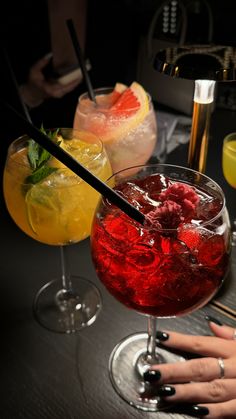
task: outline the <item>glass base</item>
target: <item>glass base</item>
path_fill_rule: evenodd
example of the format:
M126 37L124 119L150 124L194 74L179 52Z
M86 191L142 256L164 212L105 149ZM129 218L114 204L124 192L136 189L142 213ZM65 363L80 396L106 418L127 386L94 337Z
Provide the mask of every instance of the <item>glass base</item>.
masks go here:
M62 333L73 333L83 328L92 324L95 320L102 306L100 292L94 284L88 280L81 277L70 276L69 280L70 284L70 288L67 290L62 288L62 284L61 280L54 280L44 285L38 292L35 298L34 305L34 311L37 321L44 327L52 331Z
M109 371L112 384L117 393L129 404L143 411L157 411L166 409L171 405L167 405L159 396L150 396L144 395L144 381L138 367L140 360L144 358L147 350L147 343L148 333L136 333L129 336L116 345L111 354L109 362ZM169 363L185 361L183 357L167 350L157 347L157 357L159 357L161 363ZM143 372L149 368L149 365L145 365L147 369L143 368Z
M235 248L236 244L236 218L234 221L233 219L232 234L232 244L231 242L232 246L234 246Z

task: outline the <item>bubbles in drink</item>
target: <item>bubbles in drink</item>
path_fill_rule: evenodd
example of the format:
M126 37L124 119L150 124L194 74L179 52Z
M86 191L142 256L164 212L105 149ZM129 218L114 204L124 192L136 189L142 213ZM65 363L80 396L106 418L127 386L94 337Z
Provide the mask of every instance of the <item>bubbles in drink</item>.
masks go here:
M20 144L21 148L13 153L7 161L6 168L4 172L4 195L9 212L16 223L26 234L41 242L52 245L61 245L82 240L89 236L93 216L100 194L58 160L51 156L46 162L44 169L50 169L46 177L32 179L32 169L29 164L28 153L28 139L22 139ZM57 139L60 146L97 176L104 181L111 175L111 168L106 154L102 148L102 144L90 133L80 132L73 132L69 129L69 139L64 138L58 135Z
M114 173L127 167L146 163L152 154L157 138L157 125L155 113L151 99L140 84L133 82L129 87L121 84L117 83L114 89L107 88L95 90L96 98L96 104L88 98L86 94L82 95L79 100L74 119L74 128L85 129L99 136L103 142L109 157L112 167Z

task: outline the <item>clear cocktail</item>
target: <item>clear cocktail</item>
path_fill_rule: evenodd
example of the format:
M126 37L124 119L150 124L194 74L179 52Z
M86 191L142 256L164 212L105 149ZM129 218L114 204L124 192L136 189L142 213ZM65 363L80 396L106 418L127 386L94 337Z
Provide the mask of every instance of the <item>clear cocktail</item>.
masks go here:
M89 99L88 92L80 96L74 119L74 127L80 129L85 129L92 132L100 137L104 143L112 166L113 173L132 165L137 165L146 163L153 153L157 139L157 129L156 116L150 96L145 91L139 83L133 82L130 87L117 83L115 88L107 88L95 89L96 103Z

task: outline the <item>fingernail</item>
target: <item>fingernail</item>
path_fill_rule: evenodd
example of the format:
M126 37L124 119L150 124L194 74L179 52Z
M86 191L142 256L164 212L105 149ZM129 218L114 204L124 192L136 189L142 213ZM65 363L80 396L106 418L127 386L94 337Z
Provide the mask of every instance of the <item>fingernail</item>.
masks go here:
M217 319L209 315L206 315L205 318L206 321L215 323L216 324L220 326L224 325Z
M53 54L54 53L51 52L47 53L44 57L44 59L48 59L48 61L51 57L52 59Z
M203 406L202 406L193 405L188 407L188 412L190 415L197 416L197 417L200 416L205 416L209 414L209 409Z
M161 375L160 371L149 370L145 372L143 376L145 381L148 381L150 383L154 383L160 380L161 376Z
M156 334L156 339L161 342L163 342L169 339L169 334L165 333L167 332L157 331Z
M141 389L139 393L139 396L143 399L149 399L155 397L156 397L156 395L154 391L153 386L151 386L148 382L148 387L146 383L145 388Z
M175 388L171 386L162 386L157 389L157 395L163 397L171 396L175 394L176 392Z

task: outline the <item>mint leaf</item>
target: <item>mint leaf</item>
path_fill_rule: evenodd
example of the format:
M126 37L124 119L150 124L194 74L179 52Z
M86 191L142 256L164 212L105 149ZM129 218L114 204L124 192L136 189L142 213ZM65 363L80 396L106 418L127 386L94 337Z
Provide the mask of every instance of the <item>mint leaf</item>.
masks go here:
M28 155L27 153L28 160L32 169L33 170L35 170L37 168L38 160L39 150L39 146L35 141L31 139L28 143Z
M56 131L52 131L48 134L51 134L49 135L52 140L55 140L57 138L59 131L59 129L54 130Z
M51 154L46 150L40 147L38 155L38 159L37 166L39 167L46 163L51 157Z
M26 183L35 184L36 184L47 177L52 173L56 171L57 169L58 168L47 166L41 166L41 167L35 170L32 174L28 176L25 180Z
M32 174L28 176L25 180L26 183L36 184L48 176L52 173L57 170L57 168L48 166L47 163L51 158L51 154L31 138L28 143L28 151L27 155L30 166L32 170ZM43 126L41 126L40 131L47 135L51 140L60 144L60 141L57 140L59 129L52 131L46 132Z

